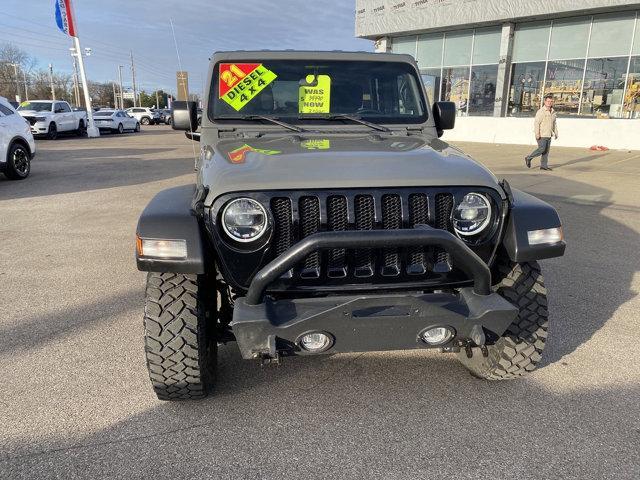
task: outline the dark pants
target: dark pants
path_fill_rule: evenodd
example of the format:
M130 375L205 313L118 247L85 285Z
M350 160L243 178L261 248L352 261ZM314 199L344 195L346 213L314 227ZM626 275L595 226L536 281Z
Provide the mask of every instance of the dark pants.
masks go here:
M538 148L528 155L526 158L530 160L538 156L542 155L541 162L541 168L548 168L548 158L550 147L551 141L551 137L542 137L537 140Z

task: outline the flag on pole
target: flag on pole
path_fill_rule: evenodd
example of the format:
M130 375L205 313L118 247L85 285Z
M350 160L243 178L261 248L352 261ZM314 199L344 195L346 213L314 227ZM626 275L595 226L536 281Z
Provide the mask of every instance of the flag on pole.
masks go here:
M71 0L55 0L55 16L57 25L62 32L72 37L76 37L75 21L72 8Z

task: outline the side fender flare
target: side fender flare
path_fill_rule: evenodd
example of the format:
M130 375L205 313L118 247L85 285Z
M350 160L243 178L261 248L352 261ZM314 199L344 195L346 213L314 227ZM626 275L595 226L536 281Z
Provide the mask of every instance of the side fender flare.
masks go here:
M510 259L515 262L523 262L563 256L566 246L564 241L551 244L529 245L528 232L538 230L561 227L562 225L558 214L554 207L543 201L531 195L516 189L512 189L512 199L510 211L507 220L505 232L503 239L503 245Z
M142 271L182 273L187 274L205 274L204 243L202 230L198 219L191 207L195 190L195 185L185 185L164 190L160 192L151 200L142 213L139 219L136 234L139 239L154 239L185 240L187 248L187 259L162 259L140 256L136 249L136 260L138 269Z

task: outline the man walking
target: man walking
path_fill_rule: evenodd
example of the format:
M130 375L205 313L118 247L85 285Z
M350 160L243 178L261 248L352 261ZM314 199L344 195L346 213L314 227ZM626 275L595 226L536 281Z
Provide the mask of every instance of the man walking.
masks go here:
M543 105L536 114L534 122L534 133L539 147L525 158L525 163L527 168L531 168L531 160L536 157L542 155L540 169L548 171L552 170L548 165L548 158L552 136L558 139L558 131L556 119L556 113L553 107L554 102L553 95L549 94L544 96L544 101Z

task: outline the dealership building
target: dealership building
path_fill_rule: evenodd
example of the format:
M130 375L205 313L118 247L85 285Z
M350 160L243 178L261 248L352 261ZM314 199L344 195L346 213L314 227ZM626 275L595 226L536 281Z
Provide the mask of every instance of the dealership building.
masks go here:
M459 117L454 130L445 134L445 139L508 143L533 143L533 118L545 94L553 94L559 119L560 138L556 145L579 146L603 145L612 148L640 149L640 2L622 0L356 0L356 36L374 41L376 51L411 54L418 64L424 85L431 101L452 101L456 103Z

